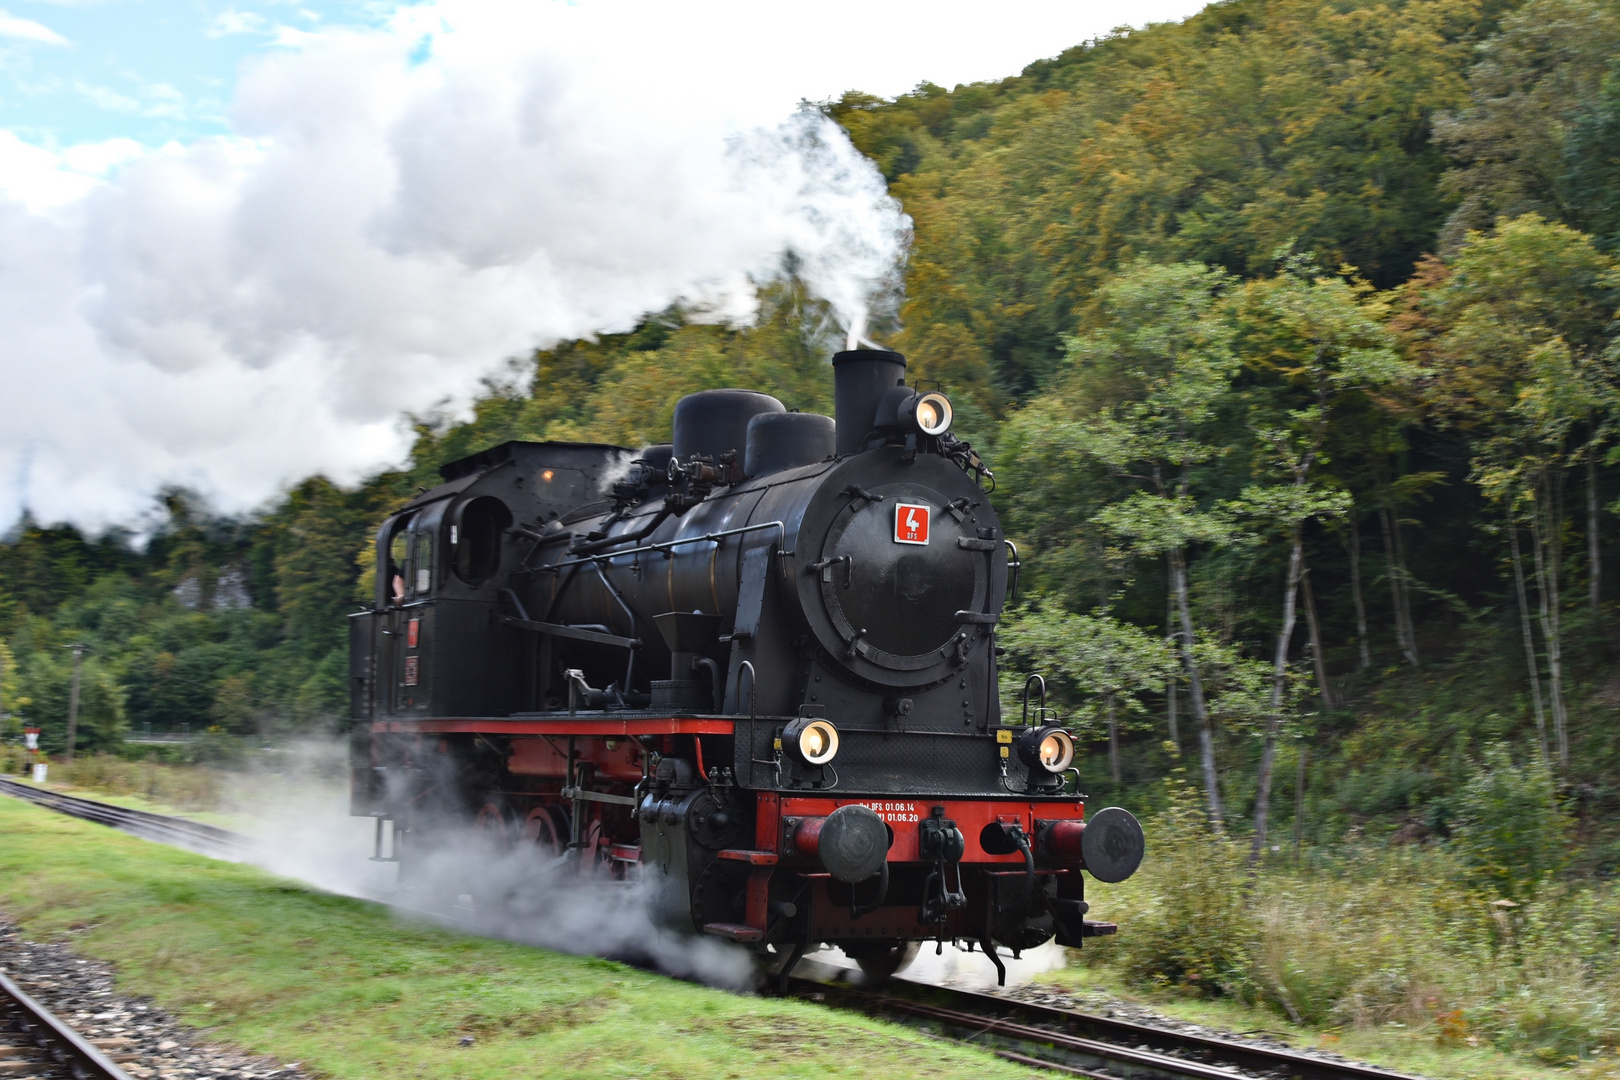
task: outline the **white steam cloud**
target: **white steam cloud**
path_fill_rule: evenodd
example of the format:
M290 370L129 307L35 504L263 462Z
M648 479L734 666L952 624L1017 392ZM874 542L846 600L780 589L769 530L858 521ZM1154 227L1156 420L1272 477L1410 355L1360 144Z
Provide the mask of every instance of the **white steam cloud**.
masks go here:
M24 512L94 528L138 517L160 484L189 485L229 511L254 507L289 480L318 471L346 481L402 456L407 444L399 414L466 400L504 359L551 340L622 328L677 299L708 305L717 317L748 318L756 281L776 273L790 251L804 280L855 328L873 291L892 284L909 228L878 174L835 126L812 111L759 127L705 106L715 87L702 59L637 54L635 78L584 48L566 24L567 7L446 3L405 8L384 30L335 30L292 38L245 70L232 108L236 134L131 157L127 141L60 154L0 142L0 530Z
M754 984L754 966L749 952L716 937L679 935L655 926L651 913L651 893L638 880L615 881L604 874L581 874L577 865L545 867L552 861L527 844L496 846L468 832L449 833L440 844L413 835L411 854L411 871L401 880L398 863L370 861L374 848L373 820L348 816L347 746L313 739L258 756L253 763L254 783L231 786L218 809L241 818L239 828L263 843L244 860L328 891L389 904L404 918L433 922L453 929L579 955L606 956L652 967L671 975L731 989L749 989Z

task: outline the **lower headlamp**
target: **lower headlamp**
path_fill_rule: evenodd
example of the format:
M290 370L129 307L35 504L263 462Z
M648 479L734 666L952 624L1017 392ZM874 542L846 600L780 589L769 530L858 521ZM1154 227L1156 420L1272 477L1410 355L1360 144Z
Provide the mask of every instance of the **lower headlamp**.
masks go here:
M836 755L839 748L839 735L834 725L825 719L801 717L789 723L782 733L783 746L806 764L817 766L828 764Z
M1069 768L1075 756L1075 748L1072 736L1061 728L1050 726L1028 728L1017 737L1016 746L1020 760L1031 769L1041 768L1050 773L1061 773Z

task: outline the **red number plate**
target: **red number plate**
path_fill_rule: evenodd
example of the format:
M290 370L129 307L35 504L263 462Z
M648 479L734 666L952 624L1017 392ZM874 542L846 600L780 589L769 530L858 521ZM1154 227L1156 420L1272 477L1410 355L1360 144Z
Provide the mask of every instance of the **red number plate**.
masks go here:
M929 506L913 504L897 503L896 510L894 537L895 543L925 545L929 543L930 520L931 510Z
M407 636L407 647L412 648L418 647L419 635L420 619L412 619L408 621Z

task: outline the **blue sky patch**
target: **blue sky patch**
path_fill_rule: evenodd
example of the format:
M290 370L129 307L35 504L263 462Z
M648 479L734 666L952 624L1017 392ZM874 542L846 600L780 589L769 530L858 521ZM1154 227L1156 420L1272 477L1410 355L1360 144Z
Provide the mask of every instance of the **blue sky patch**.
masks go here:
M339 26L380 26L402 5L364 0L320 0L310 3L253 0L80 0L76 3L0 0L0 119L0 126L39 146L63 146L118 137L132 138L149 146L229 132L227 113L240 63L255 52L274 48L283 30L309 32ZM418 51L425 61L431 41L425 38Z

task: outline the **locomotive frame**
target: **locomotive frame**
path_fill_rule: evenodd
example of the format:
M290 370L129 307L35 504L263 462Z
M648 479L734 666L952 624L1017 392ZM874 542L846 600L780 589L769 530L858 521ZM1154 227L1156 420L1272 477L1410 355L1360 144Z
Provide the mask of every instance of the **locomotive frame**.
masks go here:
M1053 938L1071 947L1116 927L1087 919L1084 876L1122 881L1142 859L1143 833L1130 814L1114 807L1087 817L1071 737L1038 702L1003 723L994 632L1018 558L981 486L994 478L971 447L951 434L949 399L906 386L900 354L857 349L834 356L837 419L789 412L768 395L731 389L690 394L676 406L674 443L642 449L571 443L508 443L443 466L444 482L393 513L378 531L375 603L351 617L351 813L377 819L377 857L402 860L468 828L499 851L533 852L536 871L637 877L651 887L655 920L673 932L716 935L780 957L783 974L812 943L838 944L876 976L893 971L924 941L974 940L1004 974L998 945L1017 952Z

